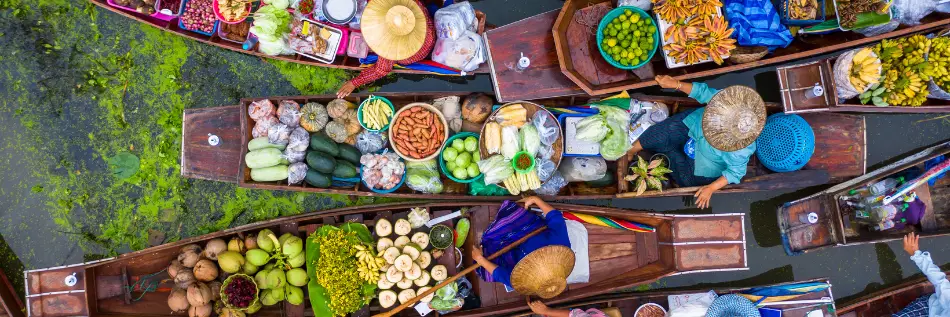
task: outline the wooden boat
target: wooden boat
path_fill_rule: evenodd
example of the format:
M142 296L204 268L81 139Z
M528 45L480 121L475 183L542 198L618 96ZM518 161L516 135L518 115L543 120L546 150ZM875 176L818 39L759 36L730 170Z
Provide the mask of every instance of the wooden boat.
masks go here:
M836 315L844 317L854 317L889 316L900 311L913 301L921 296L934 293L934 287L925 277L912 278L899 284L862 296L844 302L838 310ZM944 273L950 274L950 270Z
M247 106L257 98L241 100L241 105L184 110L181 173L184 177L232 182L248 188L275 190L287 190L351 195L430 199L448 199L501 200L518 198L513 196L472 196L468 194L468 186L443 178L445 190L441 195L432 195L416 192L405 186L389 194L374 193L360 184L350 187L315 188L307 185L289 185L279 182L255 182L250 179L243 159L250 136L249 117L245 114ZM816 175L816 171L827 171L832 182L864 174L866 166L865 122L863 117L843 114L802 114L815 130L817 151L801 173L773 173L767 170L754 158L750 162L748 172L742 183L725 187L718 193L731 193L807 187L827 183L829 176ZM583 183L571 183L552 199L562 200L581 199L606 199L629 196L628 192L633 191L622 179L632 157L625 157L615 162L609 162L609 170L617 172L615 182L605 187L593 187ZM445 96L464 96L468 93L450 92L421 92L417 93L381 93L376 95L388 97L397 107L413 102L428 101ZM673 112L683 109L702 107L696 100L683 97L633 95L634 99L666 103ZM587 96L569 96L538 100L534 102L550 107L581 105L593 99ZM694 194L698 187L688 187L646 192L638 197L688 196ZM275 102L286 99L294 100L301 104L312 101L326 103L337 97L330 95L317 96L269 97ZM349 100L357 102L369 94L354 94ZM766 104L770 112L778 112L782 109L775 104ZM221 141L212 147L208 142L211 135Z
M277 219L238 227L89 263L26 272L29 316L102 316L115 315L138 316L167 316L171 314L167 304L168 293L173 286L164 270L183 246L220 237L227 238L240 233L255 233L265 227L279 233L291 233L304 237L321 226L349 221L362 222L372 227L378 219L404 218L411 207L427 207L433 218L448 214L463 207L470 207L471 231L463 247L462 266L473 265L469 251L490 223L500 204L491 202L413 202L407 203L344 208ZM587 225L590 263L590 282L585 284L571 284L566 291L547 302L558 304L654 281L670 275L700 272L742 270L746 269L744 214L686 215L651 214L620 209L577 205L553 204L561 210L621 218L657 227L656 233L637 233L610 228ZM481 298L481 307L452 313L459 316L494 316L527 311L528 307L520 294L506 292L501 285L482 282L473 274L466 277L473 282L473 292ZM304 305L284 304L266 307L259 312L259 316L304 316L310 309ZM147 292L137 302L124 290L144 277L162 283L152 292ZM437 261L448 266L449 276L458 272L454 250L448 250ZM374 299L372 304L351 316L365 316L381 311ZM64 285L64 278L73 275L79 280L74 286ZM405 310L401 316L416 316Z
M126 17L155 27L167 32L195 40L202 43L229 50L259 57L312 66L335 68L350 70L362 70L359 59L344 55L338 56L331 65L299 54L272 56L264 54L256 50L243 50L243 44L223 38L216 33L209 36L180 28L177 16L168 20L118 8L109 4L107 0L87 0L101 8ZM392 72L409 74L442 75L423 71L401 68L394 68ZM485 27L485 15L479 12L480 28L479 33L483 32ZM482 66L469 74L484 74L488 73L487 65ZM427 0L422 3L441 3L441 1L431 1Z
M690 287L686 289L666 290L640 292L625 292L596 296L560 305L552 306L561 309L586 309L595 308L605 312L609 316L634 316L638 308L642 305L650 303L660 305L669 312L671 303L671 296L698 294L702 294L712 290L718 295L734 294L746 291L753 287L709 288ZM782 316L789 317L804 317L808 312L816 310L822 311L825 316L833 315L836 311L835 304L832 300L828 303L801 302L766 306L770 308L782 310ZM759 286L756 287L778 287L801 283L825 283L829 284L827 289L799 296L793 299L799 301L812 301L826 299L833 299L831 281L826 278L815 279ZM517 316L529 316L529 314L518 314Z
M20 294L12 285L6 274L0 269L0 316L5 317L22 317L27 315L24 312L24 306Z
M930 31L950 25L950 13L933 13L927 16L916 26L902 25L894 31L867 38L855 32L838 32L821 35L814 34L800 35L788 47L778 49L759 60L747 63L735 64L728 62L722 65L707 63L671 69L666 67L662 52L658 52L651 61L652 75L645 69L639 76L629 72L620 72L603 61L593 43L591 34L584 42L583 35L567 34L568 26L578 22L571 18L577 9L601 3L608 0L566 1L563 8L524 19L486 32L484 36L490 53L490 66L497 98L501 101L528 100L580 94L601 95L619 91L642 88L657 85L653 77L657 75L668 75L684 81L798 60L872 43L883 39ZM572 53L587 54L590 58L566 63L568 51L562 48L570 49ZM523 71L515 67L522 54L530 59L530 66ZM568 73L583 80L570 80ZM589 83L580 86L577 81ZM599 62L591 61L600 58Z
M903 230L872 231L865 225L861 225L854 221L854 216L846 212L839 200L839 196L848 195L848 191L869 185L909 168L920 166L929 159L950 153L950 140L941 143L854 179L841 183L823 191L805 198L783 204L778 210L778 223L786 253L794 255L832 247L856 245L883 242L901 239L908 232L917 230L920 236L926 238L950 234L950 184L950 180L944 178L938 181L935 186L921 186L916 189L917 196L926 206L926 213L918 228L910 225ZM813 224L803 221L808 213L817 213L819 220Z

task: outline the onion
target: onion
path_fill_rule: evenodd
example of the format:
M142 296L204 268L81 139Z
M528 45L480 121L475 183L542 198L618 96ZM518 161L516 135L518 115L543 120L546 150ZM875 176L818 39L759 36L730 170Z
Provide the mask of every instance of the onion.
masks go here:
M187 299L189 303L193 306L201 306L208 305L212 299L211 290L206 284L202 283L195 283L188 287L187 292Z
M178 272L183 271L184 267L181 262L176 259L172 260L167 270L170 277L174 279L177 276Z
M186 298L186 290L181 288L174 288L169 295L167 302L170 309L175 313L179 313L187 311L189 307L189 303Z
M203 255L207 258L213 260L217 260L217 255L222 252L227 250L227 244L224 240L220 239L213 239L207 242Z
M203 259L198 262L194 268L193 272L196 279L203 282L208 282L213 280L218 277L219 272L218 268L216 264L210 260L206 259Z

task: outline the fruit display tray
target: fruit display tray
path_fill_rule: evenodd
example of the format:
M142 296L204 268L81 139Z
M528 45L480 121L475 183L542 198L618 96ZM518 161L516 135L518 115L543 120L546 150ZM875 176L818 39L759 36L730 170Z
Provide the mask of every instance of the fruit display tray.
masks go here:
M668 28L672 26L672 24L664 20L658 15L654 13L657 22L661 43L660 47L658 49L663 51L664 60L668 68L676 68L685 66L696 65L713 61L711 58L704 59L699 61L698 63L690 64L676 62L673 58L669 56L668 52L662 47L669 43L665 37L665 33ZM717 8L717 15L722 16L722 7ZM722 56L723 60L727 59L730 56L728 55Z

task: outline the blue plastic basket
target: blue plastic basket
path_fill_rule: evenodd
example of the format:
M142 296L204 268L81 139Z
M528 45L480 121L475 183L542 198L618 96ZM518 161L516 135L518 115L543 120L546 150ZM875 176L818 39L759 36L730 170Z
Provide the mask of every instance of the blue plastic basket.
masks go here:
M185 27L182 20L179 16L178 21L178 25L181 29L201 34L208 36L212 36L216 33L220 23L220 20L215 21L213 28L211 32L202 32L204 31L190 29ZM184 13L186 3L191 0L183 0L179 11L180 15Z
M641 9L631 6L622 6L613 9L606 14L599 23L596 36L596 45L602 56L605 60L613 66L621 69L630 70L636 69L650 62L653 58L661 41L659 35L659 27L653 17ZM613 19L624 13L624 10L629 10L642 18L652 22L652 25L656 27L656 31L652 33L654 42L648 54L646 59L635 65L625 66L621 64L604 51L601 45L604 38L603 31Z
M405 182L406 178L406 174L404 173L402 178L398 184L391 189L387 190L373 188L366 184L364 180L362 179L363 171L364 166L361 166L360 169L360 182L367 188L376 193L378 193L385 194L394 192L400 188L402 187Z
M789 16L789 12L788 8L790 4L790 2L795 0L782 0L779 6L781 23L785 25L798 26L808 26L813 25L824 22L826 17L825 8L825 0L817 0L817 4L818 12L815 18L811 20L799 20L793 19Z
M813 130L803 118L797 115L780 113L769 116L761 133L756 142L756 154L760 162L768 169L777 172L789 172L801 169L810 159L813 154L815 146L815 138Z

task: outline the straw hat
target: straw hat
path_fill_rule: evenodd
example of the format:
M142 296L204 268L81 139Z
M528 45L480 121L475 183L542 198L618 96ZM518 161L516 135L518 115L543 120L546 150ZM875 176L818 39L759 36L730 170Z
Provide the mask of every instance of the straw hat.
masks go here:
M766 114L764 102L759 94L752 88L737 85L728 87L720 91L712 97L705 110L702 120L702 129L705 138L713 147L722 151L730 152L742 149L753 143L762 131L766 120Z
M527 296L536 295L544 299L555 297L565 290L567 286L566 280L574 268L575 256L573 252L569 247L561 245L549 245L531 252L517 263L512 271L511 278L512 287L519 293Z
M373 52L384 58L395 61L406 59L417 53L422 47L426 39L427 17L425 11L413 0L374 0L368 2L361 16L361 28L364 39Z

